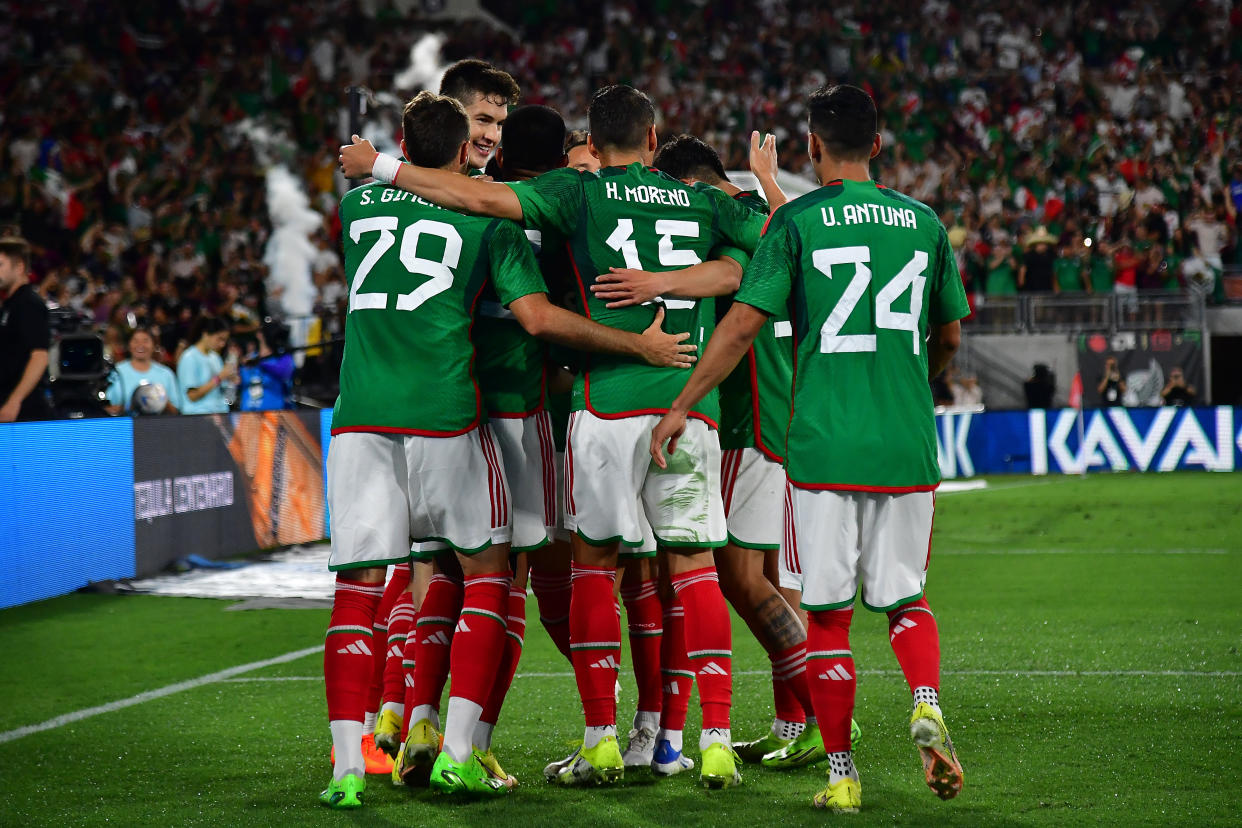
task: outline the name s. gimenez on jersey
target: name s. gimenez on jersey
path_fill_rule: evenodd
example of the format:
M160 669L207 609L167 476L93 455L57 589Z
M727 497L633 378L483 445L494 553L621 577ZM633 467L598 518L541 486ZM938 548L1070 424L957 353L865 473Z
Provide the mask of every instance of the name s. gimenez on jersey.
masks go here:
M410 200L428 207L439 209L443 208L421 198L413 193L390 187L381 190L378 202L373 199L371 189L363 190L358 206L366 206L378 203L392 203Z
M840 221L833 206L820 207L824 225L828 227L867 223L878 223L887 226L894 226L910 229L917 229L915 212L908 208L899 208L875 204L844 204Z
M605 193L608 198L618 200L648 204L661 204L675 206L690 207L690 201L688 193L681 189L666 189L662 187L651 185L627 186L621 187L615 182L605 182Z

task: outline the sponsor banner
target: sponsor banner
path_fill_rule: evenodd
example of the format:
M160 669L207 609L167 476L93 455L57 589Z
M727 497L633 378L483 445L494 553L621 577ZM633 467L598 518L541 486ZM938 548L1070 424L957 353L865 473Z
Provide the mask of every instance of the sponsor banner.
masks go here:
M1199 408L1131 408L1115 407L1080 411L1072 409L946 414L937 416L937 434L941 473L948 479L995 473L1076 474L1085 471L1129 471L1162 472L1183 469L1230 471L1242 469L1242 410L1229 407Z
M0 607L9 607L65 594L93 582L134 577L134 536L132 488L133 433L130 418L0 424L0 575Z
M173 561L193 554L212 559L235 556L260 549L319 540L325 536L324 495L318 412L271 411L169 418L138 418L134 420L132 503L137 575L142 576L157 572Z
M1163 405L1162 393L1173 368L1182 368L1186 384L1194 388L1199 395L1203 395L1205 378L1201 337L1198 331L1178 333L1168 331L1124 332L1108 335L1100 333L1080 335L1078 339L1078 368L1082 383L1082 405L1088 408L1104 405L1098 386L1105 374L1105 362L1110 356L1117 360L1119 372L1126 385L1120 403L1126 407Z

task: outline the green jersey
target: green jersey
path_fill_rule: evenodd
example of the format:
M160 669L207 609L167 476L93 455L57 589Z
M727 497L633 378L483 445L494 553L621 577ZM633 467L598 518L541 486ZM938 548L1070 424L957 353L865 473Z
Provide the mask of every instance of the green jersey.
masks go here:
M1085 268L1083 260L1079 258L1070 256L1064 256L1056 259L1054 263L1054 271L1059 289L1063 292L1070 293L1080 293L1086 290L1083 276Z
M339 395L333 414L333 433L356 431L448 436L464 433L479 423L482 413L480 394L475 378L474 351L469 332L479 298L488 281L494 285L497 301L506 306L522 296L546 290L523 231L511 221L464 216L435 206L409 193L372 183L345 194L340 207L345 265L350 291Z
M785 447L785 431L789 421L793 358L791 344L792 331L787 312L783 311L770 317L737 367L719 386L721 414L720 425L720 443L723 450L754 447L775 462L783 462ZM741 191L734 199L766 217L768 204L754 191ZM732 302L727 300L717 300L717 319L722 318ZM727 248L720 252L735 258L734 251ZM743 266L749 263L749 257L744 257Z
M927 337L931 328L965 317L969 309L945 228L928 206L871 182L836 181L792 201L775 212L735 298L774 316L788 307L792 322L795 356L792 415L788 429L786 467L790 482L802 488L896 492L932 490L940 482L933 408L928 381Z
M587 317L607 326L638 333L650 325L657 309L652 305L610 309L590 292L590 286L611 267L656 271L673 271L702 262L722 243L750 251L756 246L764 219L715 188L694 189L654 169L635 163L625 167L608 167L593 175L568 168L549 172L532 180L508 184L519 198L527 224L567 238L577 283ZM585 358L582 372L575 383L572 407L607 418L663 413L687 383L689 373L683 369L655 367L620 355L592 354ZM667 313L663 326L667 332L687 332L701 351L715 324L713 300L661 298ZM692 413L714 426L719 415L717 397L713 392Z

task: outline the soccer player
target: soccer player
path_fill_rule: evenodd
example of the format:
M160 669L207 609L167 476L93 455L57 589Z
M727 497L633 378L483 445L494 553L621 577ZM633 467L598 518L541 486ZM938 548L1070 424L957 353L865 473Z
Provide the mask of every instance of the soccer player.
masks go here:
M677 552L668 557L672 584L692 623L686 625L687 650L697 678L704 719L700 741L702 782L715 788L740 783L729 732L731 693L731 638L727 606L720 591L711 550L727 541L719 490L719 443L714 429L719 406L713 395L695 410L683 449L668 469L653 469L645 453L646 436L685 378L674 371L647 368L630 359L591 356L576 383L568 444L566 524L572 530L574 580L570 619L574 669L586 719L584 741L573 763L556 771L554 780L565 785L619 780L625 769L616 736L615 682L620 651L619 619L599 608L611 605L619 545L641 545L640 507L649 520L659 542ZM641 330L651 322L651 305L611 309L588 293L591 283L613 266L670 270L700 263L722 242L751 251L764 220L717 190L695 190L649 167L657 145L653 107L646 95L621 84L596 91L588 113L591 151L602 163L597 176L569 169L510 184L466 180L440 170L421 169L375 153L368 141L341 148L341 161L346 175L374 175L453 209L514 219L567 237L588 317L622 330ZM704 342L714 326L712 303L691 299L663 299L671 329L691 333L693 343Z
M600 168L599 158L592 154L587 144L587 138L588 134L586 130L573 130L567 135L565 143L565 150L567 158L567 166L585 172L597 172Z
M360 807L363 791L362 723L372 663L372 621L382 592L386 564L402 562L409 539L441 541L454 550L465 580L451 661L453 677L443 748L432 771L431 785L450 793L491 794L509 790L482 767L472 741L504 647L509 584L510 496L492 433L485 424L472 369L474 355L468 333L475 305L487 280L526 330L578 348L609 350L661 365L689 364L685 336L649 329L641 335L602 326L549 304L528 242L514 223L459 215L379 184L347 192L341 206L346 268L351 281L345 352L328 461L328 502L333 515L331 569L339 573L325 648L325 681L335 758L333 776L320 801L334 808ZM467 168L469 125L463 108L453 99L424 92L407 104L403 117L402 152L414 162L458 175Z
M508 116L509 107L516 105L520 97L520 88L512 76L484 61L476 59L466 59L454 63L445 71L440 84L440 94L457 99L465 109L470 122L469 155L468 163L471 170L483 170L501 141L503 127Z
M934 490L939 482L933 409L927 380L943 369L960 342L960 319L969 312L945 229L929 207L871 181L868 161L880 151L875 104L866 92L851 86L830 86L813 93L809 101L809 154L822 187L781 207L771 219L734 301L689 382L653 432L650 450L656 464L665 467L664 445L675 452L692 406L727 377L770 317L790 311L796 355L792 414L787 433L786 568L801 574L803 607L809 611L807 666L812 699L830 764L828 786L813 798L815 806L848 813L859 810L860 786L849 748L856 679L849 643L849 624L860 583L865 607L889 613L891 644L915 699L909 729L922 758L927 784L943 799L960 792L963 777L939 707L939 638L924 592L930 545Z

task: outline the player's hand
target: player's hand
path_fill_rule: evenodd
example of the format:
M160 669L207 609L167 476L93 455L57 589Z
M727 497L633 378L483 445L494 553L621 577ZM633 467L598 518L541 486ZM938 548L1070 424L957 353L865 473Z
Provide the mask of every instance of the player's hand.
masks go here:
M376 150L369 140L363 139L356 135L352 135L352 144L339 146L339 160L342 171L346 178L353 179L366 178L371 176L373 162L377 154Z
M624 268L612 267L609 273L599 275L590 289L596 298L606 302L606 308L619 308L643 304L659 297L664 287L664 274Z
M668 456L674 454L679 440L686 430L686 418L685 414L670 410L657 424L653 430L649 450L653 460L659 468L664 469L668 467L667 459L664 453L664 444L668 443Z
M775 136L770 133L764 137L761 144L759 131L752 131L750 142L749 160L751 172L758 178L762 179L766 178L775 179L778 171L778 162Z
M0 423L6 423L15 422L20 412L20 401L8 400L0 409Z
M698 357L694 356L698 346L684 342L691 335L687 332L672 334L662 331L662 325L665 315L664 307L659 307L652 323L640 336L642 358L649 364L659 367L671 367L690 368Z

